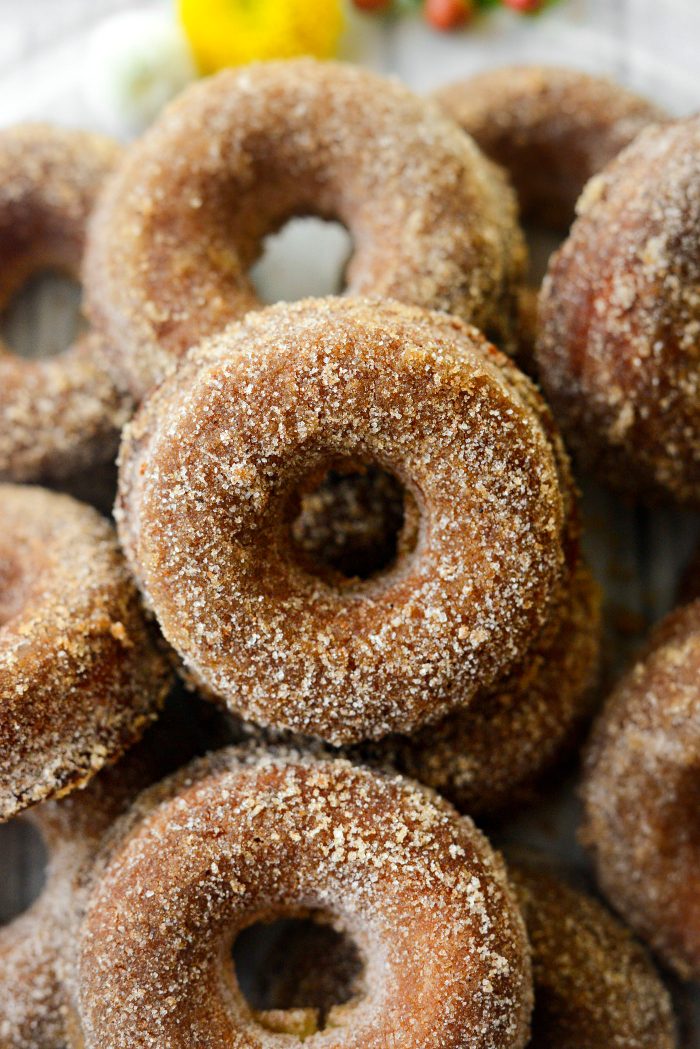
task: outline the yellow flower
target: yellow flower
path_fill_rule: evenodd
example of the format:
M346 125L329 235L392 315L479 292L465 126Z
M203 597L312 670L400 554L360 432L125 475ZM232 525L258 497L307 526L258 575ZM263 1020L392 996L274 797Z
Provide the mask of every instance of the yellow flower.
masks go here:
M228 66L254 61L308 54L323 58L334 55L343 24L342 0L178 0L180 18L193 50L200 71L206 74Z

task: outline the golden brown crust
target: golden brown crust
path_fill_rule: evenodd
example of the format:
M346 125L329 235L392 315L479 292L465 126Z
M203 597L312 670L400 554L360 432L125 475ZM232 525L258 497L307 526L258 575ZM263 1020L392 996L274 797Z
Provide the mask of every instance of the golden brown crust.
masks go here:
M635 942L628 930L595 900L572 889L537 863L508 864L509 876L524 915L532 952L535 998L530 1049L676 1049L676 1033L670 998L644 950Z
M121 761L100 771L84 789L74 791L70 796L37 805L18 818L27 819L39 830L48 852L46 879L40 895L28 911L0 930L0 1046L4 1049L81 1049L80 1025L74 1007L76 991L74 969L75 945L89 872L103 836L141 790L193 758L198 748L212 742L212 730L206 718L200 725L201 711L195 718L191 701L185 709L171 703L157 722Z
M490 70L438 90L433 97L440 107L473 137L485 154L506 169L516 190L524 218L540 226L565 232L573 221L576 202L587 181L628 145L646 125L666 119L665 111L608 79L567 68L540 66L517 66Z
M130 399L116 387L104 363L103 339L88 331L58 356L48 359L22 359L0 341L0 480L24 481L62 481L116 455L119 430L130 414ZM0 130L0 310L31 275L46 269L65 271L78 278L87 223L101 186L121 154L117 144L98 135L32 124Z
M454 318L395 304L331 299L281 305L255 313L194 351L145 404L125 434L121 455L118 519L123 546L150 605L192 676L246 718L343 743L411 729L468 702L521 657L544 623L562 583L570 529L571 493L563 475L566 463L544 407L531 384L475 331ZM399 478L415 499L422 516L415 550L398 558L392 569L353 586L336 586L306 570L292 548L289 510L306 477L337 458L375 461Z
M524 916L532 951L535 1003L529 1049L676 1049L675 1024L669 995L642 946L635 942L628 930L595 900L569 887L546 866L545 858L532 853L508 863L508 874ZM346 940L324 936L309 925L292 925L282 931L267 962L269 969L260 971L260 985L253 988L271 1004L260 1016L264 1024L272 1017L280 1029L289 1030L289 1022L303 1018L312 1031L317 1014L333 1016L333 1003L345 1001L363 992L358 979L355 956Z
M251 922L311 911L331 912L357 943L367 966L367 995L343 1008L323 1037L327 1047L454 1049L505 1049L525 1046L530 1004L529 971L525 935L501 865L479 832L434 795L402 778L385 776L339 761L320 760L297 752L227 751L212 755L145 795L106 845L82 928L80 947L81 1012L87 1049L166 1045L190 1049L276 1046L278 1037L259 1024L238 989L229 950L238 932Z
M247 273L260 252L263 238L295 214L313 214L342 221L353 235L355 250L346 274L351 293L393 298L457 314L509 344L525 251L517 223L514 197L501 173L433 106L394 81L348 65L301 60L254 65L238 71L229 70L189 88L129 152L96 213L86 266L89 315L114 345L113 366L138 398L191 346L259 304Z
M574 573L569 592L555 615L555 629L548 625L541 640L534 645L521 665L486 696L481 696L465 711L457 710L438 723L409 736L388 738L363 751L376 760L384 761L433 788L451 801L459 810L475 816L493 815L530 798L539 782L577 743L593 709L600 654L600 593L586 566L580 564Z
M590 182L580 202L580 214L566 243L554 257L542 290L537 360L539 377L555 413L582 465L622 490L646 497L661 495L695 506L700 502L700 370L697 363L700 344L700 117L646 130L606 171Z
M699 842L696 830L700 753L700 702L697 694L700 671L700 602L693 603L667 617L653 634L646 654L619 683L596 727L587 758L584 784L585 822L582 838L592 851L602 891L635 930L682 977L700 979L700 909Z
M0 820L7 819L29 805L67 792L83 783L135 741L155 717L171 683L171 669L154 629L145 619L135 587L128 574L111 526L91 509L70 498L38 488L0 485Z

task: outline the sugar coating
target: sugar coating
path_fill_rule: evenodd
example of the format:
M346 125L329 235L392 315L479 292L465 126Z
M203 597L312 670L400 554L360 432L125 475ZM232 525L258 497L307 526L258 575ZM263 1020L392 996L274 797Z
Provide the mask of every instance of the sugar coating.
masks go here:
M136 747L122 764L101 770L85 788L57 801L47 801L30 810L23 818L30 820L42 834L48 853L46 880L41 893L30 909L0 930L0 1043L4 1049L52 1049L75 1044L76 1021L72 1010L70 965L71 945L78 933L78 916L85 875L92 863L102 836L139 790L146 786L152 778L142 747Z
M247 273L262 250L262 239L297 214L312 214L342 222L352 234L355 250L345 275L350 293L395 299L455 313L509 344L526 253L517 222L515 198L504 177L438 109L395 81L349 65L305 59L260 64L223 72L187 89L129 152L102 200L94 220L85 269L88 313L113 346L112 367L139 398L189 347L260 304Z
M239 931L252 922L314 911L330 913L357 943L366 964L368 992L338 1015L338 1024L317 1037L327 1047L454 1049L513 1049L526 1045L531 997L529 960L522 922L500 863L476 828L430 792L404 779L292 751L229 750L217 752L145 794L107 842L98 862L80 940L80 1005L86 1049L149 1046L195 1049L277 1046L279 1037L260 1025L241 995L228 953Z
M0 342L0 480L23 482L63 480L116 456L119 431L131 412L130 398L115 384L105 364L102 337L88 331L57 357L37 360L22 359ZM78 277L88 218L103 182L120 157L119 145L101 136L34 123L0 130L0 310L29 277L46 269L57 269Z
M618 488L645 497L663 496L697 506L700 488L700 371L697 364L700 345L700 117L695 117L647 130L602 173L589 183L579 203L579 216L566 243L553 258L542 290L537 361L541 382L570 444L584 466Z
M678 1045L670 997L643 948L634 940L629 931L596 900L573 889L535 859L508 864L508 874L524 916L531 947L535 988L535 1007L532 1020L532 1035L527 1049L627 1049L674 1049Z
M122 543L144 594L192 677L237 713L258 722L345 743L411 729L469 701L518 660L543 625L562 582L571 503L565 460L545 408L531 384L477 332L456 319L392 303L326 298L256 312L195 350L146 403L125 432L120 459L120 492L117 515ZM290 508L305 478L338 459L372 460L399 478L420 506L421 522L415 550L398 559L392 570L351 587L338 587L306 571L293 551Z
M572 574L570 589L542 634L519 666L466 710L458 709L440 721L409 736L390 736L370 746L360 744L359 748L366 757L388 763L437 790L460 810L476 817L497 814L531 797L544 774L552 769L578 742L594 707L600 655L601 612L599 591L586 566L581 562Z
M602 891L628 923L682 978L700 979L700 878L698 871L697 797L700 756L700 697L698 686L700 667L700 602L695 602L667 616L652 636L646 653L615 689L596 728L586 762L586 774L582 790L586 816L581 838L591 851Z
M528 853L508 863L508 875L524 917L532 951L535 1003L529 1049L675 1049L677 1042L670 997L643 948L633 938L627 929L594 899L571 888L546 865L545 857ZM289 1030L288 1024L302 1014L309 1025L316 1015L307 1003L325 1000L337 1001L349 994L356 996L363 992L346 939L325 944L326 956L319 958L318 943L304 927L290 926L278 946L287 964L264 974L267 993L273 1001L298 1003L298 1007L261 1012L261 1023L277 1023L278 1029ZM330 1024L347 1006L333 1006L328 1012Z
M155 717L172 681L170 666L152 625L144 617L139 598L120 552L113 529L96 512L73 499L35 487L1 485L0 490L0 822L39 800L65 793L84 782L136 740Z
M484 153L506 170L517 192L523 217L538 225L566 233L574 217L576 202L587 181L604 167L648 125L668 118L663 110L611 80L575 70L553 66L516 66L489 70L437 90L433 97L440 107L473 137Z

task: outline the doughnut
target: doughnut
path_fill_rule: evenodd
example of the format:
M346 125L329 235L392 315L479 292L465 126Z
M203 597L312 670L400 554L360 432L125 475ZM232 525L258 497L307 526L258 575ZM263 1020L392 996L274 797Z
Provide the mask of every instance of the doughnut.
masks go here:
M342 744L413 729L469 702L519 660L544 624L563 583L571 497L563 454L545 407L530 382L476 331L455 318L393 303L328 298L281 305L253 313L193 351L144 404L125 434L121 452L117 515L122 544L147 601L194 682L247 719ZM320 473L346 463L376 465L395 476L420 510L410 549L402 541L394 564L359 582L310 565L291 535L300 493L315 487Z
M80 1046L79 1023L74 1011L75 982L72 971L72 946L76 937L80 903L88 871L105 832L142 789L193 758L200 744L210 742L212 726L199 715L204 705L197 706L197 718L193 718L191 700L186 707L169 704L160 720L147 733L142 741L115 765L102 770L83 788L64 798L44 802L18 816L32 823L41 835L48 853L46 880L39 897L29 909L0 931L0 1044L3 1049L62 1049Z
M538 227L566 233L574 217L576 203L586 183L635 138L647 125L667 119L666 112L609 79L566 68L539 66L517 66L489 70L437 90L432 99L473 138L486 155L506 170L517 193L523 218Z
M81 784L138 739L156 715L171 684L171 668L153 627L146 621L111 526L90 508L69 497L34 487L0 485L0 822L42 799L63 795Z
M264 1047L274 1042L240 992L230 953L238 934L251 923L312 914L325 914L355 942L365 966L367 994L331 1015L321 1042L328 1047L455 1049L501 1049L526 1045L531 998L529 959L524 930L500 861L475 827L435 795L401 777L383 775L341 760L324 760L293 751L247 751L241 748L218 751L146 794L110 836L95 869L78 944L79 1005L86 1049L128 1047Z
M647 955L626 929L596 900L572 888L545 866L544 857L529 853L508 864L508 875L522 909L532 950L535 1003L529 1049L599 1049L612 1046L626 1049L676 1049L677 1041L670 998ZM323 935L323 926L289 926L282 931L260 966L258 995L271 1005L260 1012L261 1022L285 1024L285 1031L303 1020L308 1031L315 1015L333 1002L348 1000L363 992L357 981L356 960L345 941Z
M102 337L89 330L55 358L22 359L0 340L0 480L20 482L60 482L116 456L119 431L129 415L130 399L116 386L105 365ZM121 155L117 144L99 135L41 125L23 125L0 130L0 311L29 278L46 269L63 271L78 279L88 219L103 181Z
M114 372L139 399L189 347L260 305L247 272L263 250L263 239L298 214L342 221L352 235L355 249L345 276L350 293L387 297L460 315L509 347L525 256L524 243L517 224L515 199L502 174L432 105L396 82L350 65L304 59L260 64L222 72L187 89L128 153L95 213L85 267L88 314L108 341Z
M628 1049L675 1049L678 1045L670 997L643 948L634 940L629 931L596 900L572 888L542 865L544 860L520 857L517 863L508 863L508 874L522 910L532 951L535 1000L529 1049L598 1049L612 1046Z
M697 874L698 842L695 828L700 730L700 703L697 678L700 671L700 601L672 612L653 632L644 655L614 690L596 726L587 756L583 789L585 820L581 838L591 851L602 892L636 932L681 978L700 979L700 879Z
M541 297L537 363L541 384L581 465L619 490L647 499L662 496L685 504L700 505L700 371L697 361L700 332L700 116L647 130L604 171L590 182L579 204L579 217L567 241L552 259Z
M580 739L595 704L594 690L600 658L600 594L586 566L581 563L574 574L568 598L555 615L555 630L544 630L542 640L534 645L521 665L496 687L465 710L456 710L437 724L427 726L411 736L391 736L372 745L359 745L365 758L387 762L404 773L434 788L462 811L476 817L492 816L511 811L515 805L531 800L544 776L556 767Z

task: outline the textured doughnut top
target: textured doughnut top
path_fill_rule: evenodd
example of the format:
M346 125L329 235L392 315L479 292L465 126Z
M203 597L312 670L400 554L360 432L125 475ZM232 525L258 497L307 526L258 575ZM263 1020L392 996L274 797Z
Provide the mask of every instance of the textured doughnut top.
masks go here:
M256 65L219 74L187 89L130 151L107 192L95 218L85 271L89 315L114 343L113 366L136 396L141 396L187 348L259 304L246 272L262 250L262 239L294 215L313 214L342 221L351 232L356 250L346 273L350 292L388 297L454 313L507 340L515 308L515 292L524 264L524 245L517 227L515 198L502 175L438 109L397 83L356 67L307 59Z
M567 68L540 66L516 66L489 70L438 90L433 97L443 110L476 140L486 154L506 169L516 189L524 218L564 232L573 220L576 202L585 184L637 136L646 125L668 119L664 111L608 79Z
M29 360L17 356L0 340L0 478L19 482L64 478L117 454L118 432L128 416L131 401L117 388L105 365L102 339L94 333L86 333L54 358ZM108 138L84 132L30 124L0 130L0 310L29 277L43 270L57 269L77 278L80 268L88 218L104 180L120 158L120 147Z
M700 116L647 130L602 173L590 182L579 204L580 215L567 242L553 258L542 292L537 359L541 380L557 414L582 462L622 488L673 494L678 500L697 503L700 489L700 227Z
M38 488L0 485L0 821L43 798L59 795L81 784L138 738L157 712L171 681L171 672L153 629L143 617L137 592L118 548L114 531L96 512L73 499Z
M330 914L357 943L367 970L367 994L344 1010L317 1039L326 1048L409 1049L500 1049L525 1046L530 1003L529 972L524 932L501 866L478 831L433 794L397 776L382 776L342 761L319 760L299 753L227 751L212 755L145 795L115 832L96 868L96 879L83 926L80 947L81 1010L86 1049L149 1046L264 1049L280 1040L260 1025L239 990L230 958L231 943L252 922L319 911Z
M587 759L583 793L587 816L582 837L593 852L601 888L624 917L683 978L700 977L700 853L697 831L697 799L700 783L700 602L696 601L668 616L652 634L646 653L615 689L595 729Z
M675 1021L669 996L643 948L635 942L628 930L595 900L571 888L537 862L509 864L509 875L524 915L532 950L535 998L530 1049L676 1049Z
M193 352L144 405L128 430L122 447L118 515L121 538L138 580L166 635L198 682L252 720L317 735L339 744L412 728L468 701L521 656L546 619L563 574L570 493L559 471L566 468L546 410L529 381L475 331L454 318L399 305L329 298L281 305L253 314ZM294 550L290 525L306 478L343 459L375 462L395 475L412 494L421 514L414 549L399 557L391 570L354 585L337 585L307 569Z

